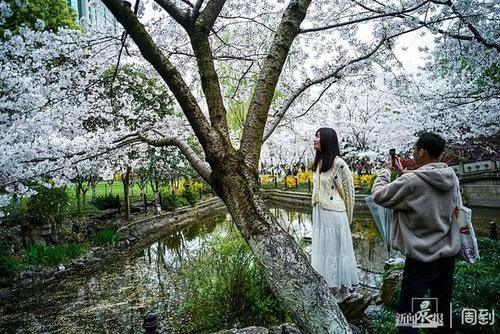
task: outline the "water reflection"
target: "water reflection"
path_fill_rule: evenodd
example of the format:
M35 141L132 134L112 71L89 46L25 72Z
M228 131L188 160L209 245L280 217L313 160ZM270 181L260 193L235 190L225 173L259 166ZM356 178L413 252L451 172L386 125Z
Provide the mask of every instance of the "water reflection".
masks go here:
M162 324L161 333L177 334L176 323L190 319L176 319L179 305L185 295L184 281L182 272L190 261L200 255L206 244L216 235L228 234L234 227L228 214L223 212L207 218L200 222L180 231L167 231L164 236L151 241L147 247L124 252L103 263L96 269L90 272L84 271L33 289L15 292L7 302L0 306L0 333L141 333L143 316L148 309L157 311ZM379 236L375 225L368 212L361 211L356 213L351 229L353 237L353 243L360 271L360 278L364 285L374 287L379 285L384 263L388 255ZM283 227L299 241L306 253L310 255L310 242L304 242L311 234L311 217L310 208L287 208L272 206L271 211ZM473 209L473 217L476 231L479 236L487 236L489 222L497 219L500 210Z

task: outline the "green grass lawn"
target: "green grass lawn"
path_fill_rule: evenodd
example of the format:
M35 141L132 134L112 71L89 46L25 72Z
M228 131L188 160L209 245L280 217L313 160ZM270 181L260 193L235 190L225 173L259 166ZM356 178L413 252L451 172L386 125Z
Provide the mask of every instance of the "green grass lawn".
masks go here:
M108 195L119 196L120 200L123 200L124 196L123 183L120 181L114 181L111 185L104 181L102 181L96 184L95 197L103 197ZM143 199L138 185L131 186L129 191L130 201L133 205L143 205ZM67 191L71 198L70 204L68 210L70 213L74 213L78 212L78 208L76 200L76 195L75 186L67 187ZM92 204L92 190L89 188L85 195L86 202L86 206L82 208L82 213L90 213L98 211ZM154 193L149 183L146 187L146 194L148 203L154 200ZM83 194L82 196L82 203L83 201Z
M122 181L115 181L111 186L107 182L101 181L96 186L96 196L105 196L109 194L117 195L123 198L123 189L124 187ZM134 185L130 187L130 197L140 196L140 189L138 185ZM146 187L146 195L153 195L153 191L149 183ZM91 190L90 188L86 194L88 200L91 198ZM74 194L75 192L74 186L67 189Z

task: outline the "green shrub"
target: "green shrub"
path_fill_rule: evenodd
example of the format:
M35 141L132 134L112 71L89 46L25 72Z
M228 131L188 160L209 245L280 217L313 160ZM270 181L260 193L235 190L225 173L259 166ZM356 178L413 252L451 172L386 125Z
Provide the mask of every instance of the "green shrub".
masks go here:
M194 206L197 202L197 198L193 191L192 192L191 187L187 182L184 186L184 190L182 193L182 197L186 200L189 205Z
M162 193L162 201L161 206L163 210L172 211L179 207L185 206L189 205L189 203L185 197L181 196L180 197L168 190L166 190L166 191Z
M377 334L381 333L388 334L397 334L396 320L396 316L395 311L384 308L381 309L376 311L369 314L367 318L372 321L373 327L369 328L369 333Z
M93 203L95 207L99 209L99 210L114 209L120 209L121 205L121 203L120 199L118 195L114 196L110 194L108 194L108 195L96 197Z
M0 276L3 277L13 278L18 272L24 268L24 266L18 260L18 259L13 256L0 256Z
M498 311L500 302L500 294L497 289L500 284L500 278L498 274L500 271L500 243L495 240L491 240L484 238L479 238L478 243L481 259L477 263L469 264L462 260L457 261L454 279L453 298L453 322L456 326L457 330L464 333L500 333L500 315ZM476 325L474 326L461 324L461 313L463 308L486 309L490 311L495 309L495 319L493 325Z
M9 244L4 240L0 240L0 256L5 256L9 255Z
M178 197L177 204L178 202L178 207L182 207L190 205L186 198L185 199L182 195L181 197Z
M0 276L9 278L14 277L17 272L23 269L23 265L19 262L17 258L9 254L9 246L7 242L2 240L0 243Z
M96 234L93 241L93 245L98 246L100 246L120 240L120 236L117 232L116 228L113 228L109 227L111 228L106 228L96 233Z
M162 194L162 198L161 207L163 210L172 211L176 209L179 205L179 201L177 196L173 193L167 190L168 191L163 192Z
M23 251L23 255L27 263L33 265L55 265L67 262L72 259L78 258L86 252L85 246L81 244L65 244L61 245L53 246L48 247L43 245L32 245Z
M38 186L33 188L37 191L37 194L28 199L24 212L24 216L34 223L46 224L61 223L67 215L70 202L70 197L67 192L65 187L55 188L57 187L47 188L43 186Z
M196 259L183 272L187 281L187 296L181 307L178 317L181 332L209 333L226 328L251 326L257 324L261 326L270 326L279 324L289 320L267 284L260 266L256 262L251 251L242 238L234 232L223 236L217 235L206 243Z

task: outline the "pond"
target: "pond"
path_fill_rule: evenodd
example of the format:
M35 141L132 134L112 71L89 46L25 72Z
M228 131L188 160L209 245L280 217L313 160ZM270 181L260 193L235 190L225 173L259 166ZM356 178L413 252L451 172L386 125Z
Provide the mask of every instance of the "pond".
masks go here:
M228 234L234 227L228 214L220 211L185 229L162 237L150 242L146 247L135 248L121 254L110 261L100 264L99 268L91 272L84 272L55 280L35 288L14 292L8 301L0 306L0 333L140 333L144 314L149 310L157 311L162 325L161 333L181 333L175 324L189 319L178 319L178 308L185 295L183 268L205 251L205 246L209 240L217 236ZM361 211L356 213L351 229L361 280L364 287L375 294L381 281L384 262L387 258L387 252L368 211ZM295 237L309 255L310 249L311 214L309 208L288 208L270 203L271 210L285 229ZM499 216L499 210L474 209L474 219L478 235L487 236L489 222Z

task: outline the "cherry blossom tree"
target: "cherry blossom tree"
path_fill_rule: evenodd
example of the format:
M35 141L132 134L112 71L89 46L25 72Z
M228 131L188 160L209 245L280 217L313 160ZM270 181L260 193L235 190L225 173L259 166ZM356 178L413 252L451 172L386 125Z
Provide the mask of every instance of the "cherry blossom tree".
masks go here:
M56 178L55 186L74 181L81 187L87 184L88 168L97 171L86 162L112 154L124 146L112 141L140 128L155 125L155 131L169 131L170 126L175 127L178 134L186 127L178 126L182 118L173 114L171 100L157 79L146 76L138 65L115 66L120 44L112 37L83 36L80 32L62 29L56 32L39 31L22 28L17 35L9 35L2 45L0 57L2 85L0 89L0 115L2 130L0 137L1 157L0 187L19 196L34 194L29 185L49 177ZM146 153L147 145L135 144L133 149L137 158ZM102 175L92 175L93 184ZM3 202L8 203L8 196L3 195Z

